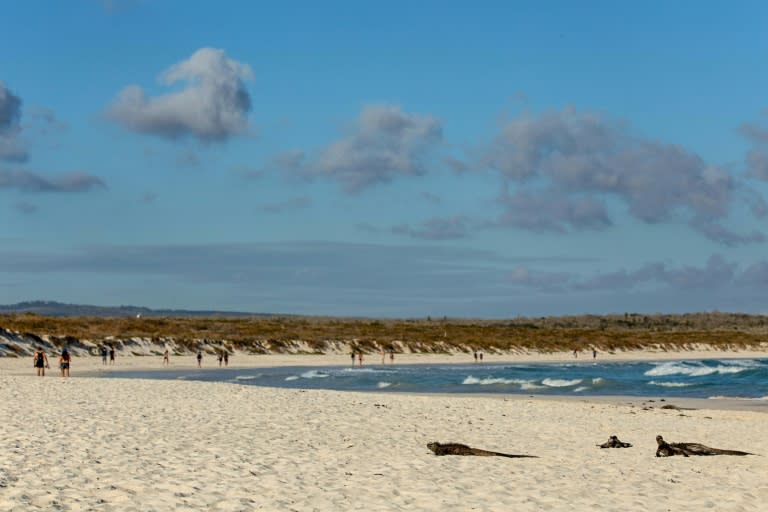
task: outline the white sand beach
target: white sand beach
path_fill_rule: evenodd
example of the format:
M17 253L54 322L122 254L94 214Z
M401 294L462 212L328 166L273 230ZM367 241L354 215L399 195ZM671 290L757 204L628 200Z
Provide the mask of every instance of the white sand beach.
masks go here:
M599 399L560 400L551 398L407 395L257 388L233 384L78 377L84 371L102 371L99 357L75 357L70 379L60 378L53 362L46 378L34 377L31 359L0 359L0 447L0 510L147 511L162 510L369 511L573 511L759 511L768 503L768 416L764 412L713 409L663 410L653 404ZM700 442L715 447L749 451L760 455L654 458L657 433L672 441ZM514 459L495 457L437 457L427 450L426 442L458 442L489 450L535 455L540 458ZM232 366L345 364L345 355L322 356L234 356ZM118 357L116 368L157 368L162 363L158 357ZM402 356L395 362L463 362L458 356ZM635 446L624 449L598 449L611 433ZM194 367L193 357L172 358L172 367ZM733 357L765 357L765 353L736 353ZM696 358L687 352L676 357Z

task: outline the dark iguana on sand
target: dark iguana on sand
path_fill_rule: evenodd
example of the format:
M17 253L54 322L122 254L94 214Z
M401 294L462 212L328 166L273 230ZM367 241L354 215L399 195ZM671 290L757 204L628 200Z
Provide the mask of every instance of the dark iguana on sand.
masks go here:
M751 453L734 450L728 450L709 447L698 443L667 443L660 434L656 438L658 446L656 453L656 457L682 455L685 457L692 455L706 456L717 455L734 455L738 456L755 455Z
M537 456L527 455L509 454L473 448L463 444L455 443L446 443L432 442L427 444L428 449L438 456L449 455L474 456L497 456L513 458L538 458Z
M630 443L620 441L616 435L611 435L606 443L598 445L601 448L625 448L632 447L632 444Z

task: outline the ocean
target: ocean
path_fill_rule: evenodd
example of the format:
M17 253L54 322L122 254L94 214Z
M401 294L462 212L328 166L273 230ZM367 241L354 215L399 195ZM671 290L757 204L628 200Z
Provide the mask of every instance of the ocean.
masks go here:
M395 364L354 366L252 368L221 368L217 367L189 370L122 371L103 375L107 377L162 379L179 379L234 383L246 385L281 388L420 393L461 393L589 396L602 395L707 398L732 398L768 400L768 359L723 359L719 360L680 360L676 361L537 363L399 365Z

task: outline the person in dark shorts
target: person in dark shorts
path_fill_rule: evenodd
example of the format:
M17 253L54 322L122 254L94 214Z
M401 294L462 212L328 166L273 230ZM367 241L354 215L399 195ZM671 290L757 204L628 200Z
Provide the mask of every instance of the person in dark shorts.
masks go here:
M110 346L109 353L110 366L115 364L115 350L114 346Z
M197 359L198 366L199 368L201 367L202 357L202 352L200 351L198 351L197 356L196 355Z
M225 368L228 364L229 356L227 351L225 351L223 355L224 363Z
M62 377L69 377L70 375L71 356L68 349L64 348L59 359L59 363Z
M35 352L33 356L33 365L36 369L37 376L45 376L45 369L50 367L47 359L47 355L42 348L38 347Z

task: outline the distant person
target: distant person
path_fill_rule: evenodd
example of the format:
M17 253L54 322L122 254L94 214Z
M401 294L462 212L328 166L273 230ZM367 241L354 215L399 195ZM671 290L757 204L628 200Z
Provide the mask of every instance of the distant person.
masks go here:
M170 350L166 349L163 355L163 366L165 367L169 366L169 351Z
M59 359L59 364L61 372L61 377L70 377L70 372L71 356L67 348L64 348Z
M381 360L381 364L384 365L385 363L385 353L384 349L382 349L380 350Z
M227 351L225 351L223 357L224 361L224 365L225 367L229 365L228 364L229 356Z
M196 357L197 359L198 368L201 368L202 356L203 358L201 350L200 352L199 350Z
M394 364L394 359L395 355L394 354L394 350L390 350L389 356L390 362L390 364Z
M107 356L108 354L107 349L105 346L101 346L100 351L101 356L103 365L107 365Z
M363 353L361 350L358 354L358 358L359 366L362 367L363 363Z
M597 353L596 349L593 349L592 351L593 355L593 359L596 359Z
M218 357L218 361L219 367L221 367L223 363L223 353L221 352L219 352Z
M36 368L36 372L37 376L45 376L45 369L50 367L49 366L46 352L42 348L38 347L35 352L33 356L33 367Z
M479 359L481 363L483 360L483 353L481 350L478 355L479 355Z
M110 346L109 353L109 357L110 365L114 365L115 363L115 350L114 346Z
M350 355L351 357L351 363L353 367L355 364L356 353L353 350Z
M475 350L473 354L474 360L476 363L478 360L478 352Z
M579 350L575 349L573 351L573 356L574 358L578 358L578 351Z

